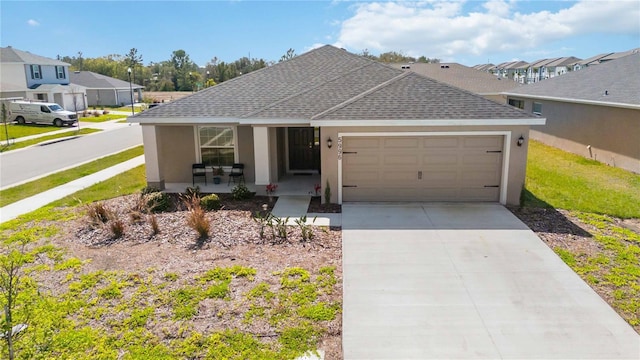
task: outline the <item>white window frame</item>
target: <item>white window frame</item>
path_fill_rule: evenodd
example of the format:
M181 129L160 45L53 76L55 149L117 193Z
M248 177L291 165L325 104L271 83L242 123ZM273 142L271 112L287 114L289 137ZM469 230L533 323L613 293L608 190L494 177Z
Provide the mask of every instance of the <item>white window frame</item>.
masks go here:
M31 78L34 79L42 79L42 74L40 65L30 65L31 74Z
M59 79L66 79L66 75L65 71L64 66L55 66L56 74L56 78Z
M239 163L238 148L238 143L237 126L231 125L218 124L214 125L206 125L194 126L195 149L197 156L197 162L202 163L202 153L201 151L202 147L200 139L200 129L208 127L227 128L231 128L233 133L233 138L234 146L233 144L234 154L234 163ZM224 169L228 171L232 166L223 166ZM231 148L229 147L211 147L214 148Z

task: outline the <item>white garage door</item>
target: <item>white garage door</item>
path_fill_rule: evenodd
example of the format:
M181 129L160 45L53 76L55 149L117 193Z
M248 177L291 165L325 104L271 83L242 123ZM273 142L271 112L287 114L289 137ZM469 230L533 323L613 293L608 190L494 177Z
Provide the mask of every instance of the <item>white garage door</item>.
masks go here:
M343 171L343 201L486 201L495 202L499 201L503 153L503 136L452 136L354 137L344 136L343 141L342 167Z

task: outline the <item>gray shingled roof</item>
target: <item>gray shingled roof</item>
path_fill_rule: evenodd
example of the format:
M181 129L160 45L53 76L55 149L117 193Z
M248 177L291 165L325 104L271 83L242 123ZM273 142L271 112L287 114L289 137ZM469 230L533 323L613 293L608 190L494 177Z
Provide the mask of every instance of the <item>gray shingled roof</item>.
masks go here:
M69 66L70 64L60 61L37 55L32 54L28 52L16 49L9 46L10 47L0 48L0 63L21 63L39 65L48 65Z
M443 63L439 64L426 63L397 64L390 65L396 68L400 68L409 66L409 70L430 78L458 88L463 89L476 94L496 94L516 88L522 85L512 80L500 79L494 75L455 63Z
M117 79L89 71L76 71L69 74L70 83L83 86L89 89L129 89L129 82ZM135 90L144 87L133 83L132 86Z
M132 121L152 122L159 119L170 119L173 123L188 122L194 118L215 120L266 119L274 121L288 119L309 121L313 119L387 119L532 119L531 115L506 105L501 105L473 94L415 74L406 72L327 45L278 64L246 74L178 100L147 110L132 117Z
M508 95L518 95L561 99L566 102L571 100L605 102L621 104L640 105L640 52L579 71L570 72L561 76L552 78L507 92ZM609 95L604 95L606 90Z

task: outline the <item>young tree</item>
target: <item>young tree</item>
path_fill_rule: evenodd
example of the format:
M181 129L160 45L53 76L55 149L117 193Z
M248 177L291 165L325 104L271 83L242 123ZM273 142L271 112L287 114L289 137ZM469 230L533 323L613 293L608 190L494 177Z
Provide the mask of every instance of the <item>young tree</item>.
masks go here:
M126 63L127 61L129 68L130 66L133 72L133 82L136 83L136 69L137 67L142 65L143 59L141 53L139 56L138 51L136 48L132 48L129 52L125 57Z
M30 260L28 254L25 254L24 245L20 248L14 248L6 252L0 254L0 302L4 311L4 315L0 322L0 337L6 342L8 351L8 359L13 360L15 357L15 351L14 346L22 331L26 329L27 325L23 323L18 323L16 314L22 305L19 299L22 284L23 268Z
M279 62L282 62L293 58L298 55L295 54L295 50L291 48L289 48L285 54L280 58Z

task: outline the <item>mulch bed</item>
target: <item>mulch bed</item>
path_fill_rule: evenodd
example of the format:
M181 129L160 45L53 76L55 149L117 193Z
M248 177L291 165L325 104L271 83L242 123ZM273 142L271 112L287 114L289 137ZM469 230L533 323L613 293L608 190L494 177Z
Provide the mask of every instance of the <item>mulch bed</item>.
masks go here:
M320 196L313 196L309 205L307 212L310 213L341 213L341 205L332 203L326 204L321 204L322 200Z

